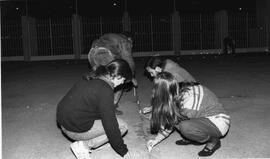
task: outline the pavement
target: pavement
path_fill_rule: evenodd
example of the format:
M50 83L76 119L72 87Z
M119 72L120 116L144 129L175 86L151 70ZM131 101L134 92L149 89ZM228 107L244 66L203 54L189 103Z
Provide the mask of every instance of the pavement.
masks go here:
M2 91L2 159L76 159L68 146L72 143L64 137L56 125L56 106L62 97L81 75L89 70L87 60L60 60L60 61L28 62L1 62L2 79L1 83ZM211 157L203 157L212 159L227 158L270 158L270 138L269 134L270 130L270 62L270 54L260 53L255 53L251 54L239 55L236 57L223 57L218 55L198 56L183 56L178 59L179 64L185 68L200 82L216 93L220 100L231 117L231 127L229 132L221 141L221 148L214 153ZM188 159L199 158L197 154L205 145L196 146L192 145L186 146L178 146L174 143L182 137L176 132L173 133L159 144L149 153L146 148L146 141L153 136L149 132L149 121L138 113L139 109L149 105L152 85L150 81L143 75L143 66L147 58L140 57L135 59L138 84L138 94L140 101L140 107L136 103L136 99L133 95L133 91L126 92L122 97L118 108L124 112L120 117L128 123L129 127L128 133L124 136L124 140L134 157L140 159ZM122 158L107 144L102 147L93 151L91 155L93 159L118 159ZM174 57L167 57L176 60L178 60Z

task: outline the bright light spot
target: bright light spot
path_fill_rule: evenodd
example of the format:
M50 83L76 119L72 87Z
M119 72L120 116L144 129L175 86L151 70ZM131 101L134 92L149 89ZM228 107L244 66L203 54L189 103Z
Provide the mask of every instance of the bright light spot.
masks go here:
M115 2L114 1L113 6L116 6L118 4Z
M238 8L240 12L242 9L242 8Z
M17 8L16 6L16 10L19 10L18 6Z

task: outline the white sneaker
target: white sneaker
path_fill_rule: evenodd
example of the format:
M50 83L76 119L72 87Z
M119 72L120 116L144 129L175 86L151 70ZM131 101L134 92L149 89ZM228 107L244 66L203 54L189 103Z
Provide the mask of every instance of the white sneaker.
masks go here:
M90 155L90 151L89 150L83 143L83 141L77 141L73 143L70 146L70 147L72 151L76 157L78 159L91 159Z

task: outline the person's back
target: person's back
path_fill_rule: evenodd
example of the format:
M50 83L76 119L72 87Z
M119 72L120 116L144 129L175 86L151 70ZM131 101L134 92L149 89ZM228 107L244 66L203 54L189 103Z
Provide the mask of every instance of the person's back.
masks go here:
M131 69L126 61L122 59L117 59L104 66L99 66L96 70L85 75L74 85L60 101L57 106L57 124L63 133L70 139L74 141L70 146L71 150L78 159L82 158L87 159L91 159L89 152L92 149L99 147L107 142L109 142L113 149L122 157L130 155L122 137L127 131L127 123L126 123L115 115L114 97L114 88L132 79L132 73Z
M175 62L169 59L166 59L164 65L163 71L165 71L173 74L179 83L180 82L196 82L196 81L192 75L183 68L181 67Z
M126 91L130 91L133 86L134 91L137 87L137 81L135 78L135 63L132 54L132 42L128 37L123 34L113 33L107 33L96 39L92 44L91 49L88 54L88 59L91 66L92 70L95 70L98 66L107 64L113 60L116 59L122 59L126 61L129 65L131 69L133 75L132 84L125 84L125 86L117 89L115 92L114 104L117 107L123 92L123 87L128 88L124 90ZM116 110L116 113L119 115L123 114L123 112L119 110Z
M132 44L131 42L125 35L113 33L108 33L103 35L98 39L97 39L92 43L92 47L88 55L88 59L90 64L94 69L100 65L105 65L112 61L114 59L120 58L126 60L129 64L132 70L134 76L135 72L135 65L134 60L132 56Z
M113 105L111 101L113 101L113 91L111 87L103 81L99 79L94 79L88 81L82 78L73 86L58 104L57 111L57 119L58 123L65 127L68 131L69 130L77 132L82 132L86 131L90 129L94 123L94 120L100 118L100 113L97 108L107 108L113 109ZM101 101L105 99L108 102L103 105L100 105Z

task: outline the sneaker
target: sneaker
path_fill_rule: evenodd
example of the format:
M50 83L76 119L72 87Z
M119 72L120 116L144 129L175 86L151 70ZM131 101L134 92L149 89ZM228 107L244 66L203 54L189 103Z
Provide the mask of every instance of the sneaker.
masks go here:
M78 159L91 159L90 154L90 152L88 148L84 145L83 141L77 141L73 143L70 146L70 147L72 151L76 157Z
M199 156L203 157L207 156L211 156L215 151L221 147L221 143L219 138L218 140L217 138L207 143L203 150L198 153Z

